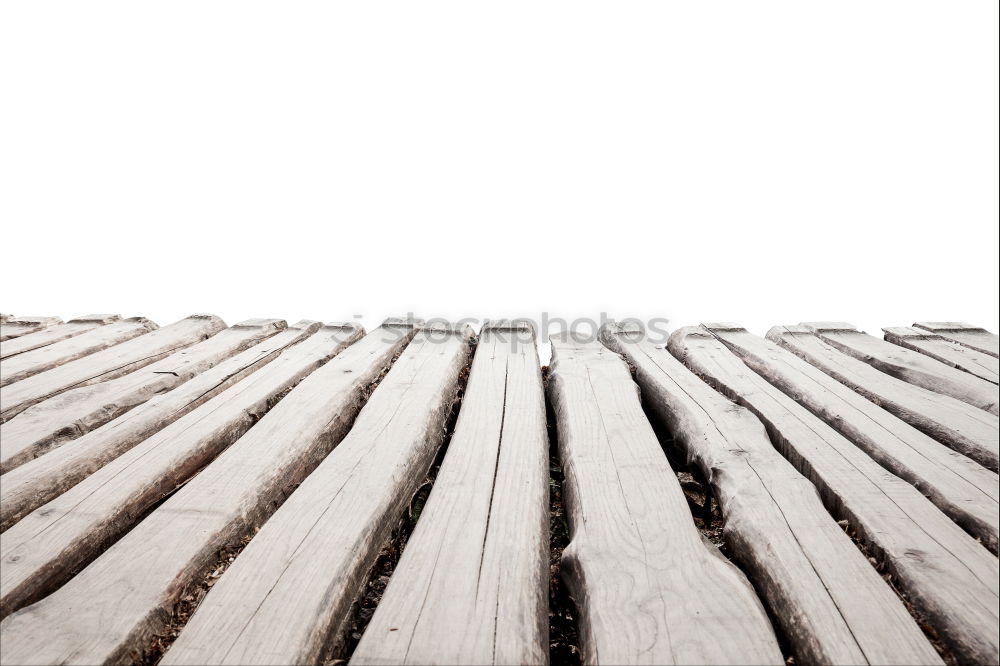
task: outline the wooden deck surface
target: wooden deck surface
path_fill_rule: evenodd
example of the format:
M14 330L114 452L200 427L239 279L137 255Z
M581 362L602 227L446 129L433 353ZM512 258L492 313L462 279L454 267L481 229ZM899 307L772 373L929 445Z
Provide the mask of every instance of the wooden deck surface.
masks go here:
M566 641L579 663L999 664L1000 616L997 336L971 324L935 321L885 329L884 340L837 321L778 326L761 338L732 323L677 329L666 346L653 344L635 324L605 324L598 335L554 334L550 368L540 368L535 329L522 321L492 321L476 335L469 327L391 319L367 334L356 325L254 318L228 327L215 315L195 315L160 328L144 318L98 315L70 318L2 316L0 338L0 664L332 664L540 664L549 662L550 641ZM550 486L565 505L566 526L551 527ZM574 635L549 621L558 612L572 618Z

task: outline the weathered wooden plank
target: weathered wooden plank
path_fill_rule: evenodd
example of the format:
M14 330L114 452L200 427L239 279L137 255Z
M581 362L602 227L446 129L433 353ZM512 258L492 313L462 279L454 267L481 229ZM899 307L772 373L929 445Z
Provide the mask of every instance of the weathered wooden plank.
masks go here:
M242 322L215 335L144 367L117 378L68 390L32 406L0 426L0 471L7 472L106 423L150 399L180 385L222 360L276 333L286 325L282 319L254 319Z
M1000 356L1000 337L981 328L970 324L959 322L917 322L912 325L916 328L930 331L945 338L994 357Z
M142 335L158 328L155 323L143 317L135 317L112 323L71 338L0 361L0 386L5 386L61 365Z
M911 349L956 368L996 384L1000 383L1000 359L962 345L925 330L909 327L890 327L883 329L885 338L889 342Z
M272 337L267 337L285 325L282 320L252 320L221 332L207 340L137 372L145 372L160 365L176 368L180 377L191 371L192 356L200 358L199 365L207 359L202 347L209 346L222 358L265 337L269 338L197 375L176 388L160 393L114 420L72 441L70 446L64 446L20 466L3 475L0 487L0 532L28 513L50 501L143 440L175 421L276 358L284 349L303 340L320 329L320 322L303 321ZM67 392L52 400L59 400L76 392L122 381L127 377ZM52 401L46 401L20 415L4 426L15 424L36 409ZM172 371L165 370L153 377L169 376L174 379ZM118 400L132 399L127 393L110 404L122 404ZM78 404L87 404L85 395ZM73 407L72 403L65 406L68 411Z
M803 326L775 326L768 332L767 338L781 346L896 416L945 445L971 458L995 473L1000 466L1000 419L982 410L950 397L933 392L892 377L861 361L839 351Z
M736 405L704 383L665 350L655 348L638 332L622 325L608 325L602 331L602 340L622 353L634 368L636 379L652 412L666 423L691 462L698 466L711 486L725 518L725 535L733 554L743 566L787 636L797 663L941 663L939 658L901 602L825 509L814 486L774 449L761 422L746 409Z
M69 389L116 378L154 362L176 351L213 335L225 327L225 323L213 315L197 314L139 337L92 354L7 386L0 388L0 424L33 405Z
M118 315L96 314L73 319L65 323L53 325L45 329L16 338L8 341L0 347L0 359L5 359L29 351L41 348L86 332L103 325L118 321L122 318Z
M283 352L277 359L147 439L114 460L61 495L27 515L0 536L0 617L36 600L99 555L103 545L112 543L150 508L171 493L252 427L287 391L359 336L359 329L352 325L331 325ZM204 508L212 510L211 501Z
M889 471L913 484L938 507L995 553L997 552L1000 512L997 474L941 444L855 392L820 370L769 340L752 335L739 326L728 324L703 324L750 367L857 445Z
M640 405L638 390L621 358L595 341L577 341L569 334L550 337L553 357L548 389L555 416L564 477L563 494L570 530L570 542L561 559L564 573L577 606L582 661L591 664L782 663L782 657L766 613L744 575L704 540L696 528L682 490Z
M949 396L995 415L1000 415L1000 390L996 385L915 351L872 336L858 330L850 324L835 322L807 322L802 325L833 347L842 352L867 363L873 367L896 378L927 390Z
M351 659L351 664L545 664L548 659L548 446L543 386L532 327L500 320L483 326L455 430L429 498L377 608Z
M116 663L140 660L154 633L162 629L172 607L215 563L221 549L234 546L260 526L348 431L370 387L412 337L412 325L388 322L342 352L304 380L246 434L70 582L40 602L10 616L0 624L0 663ZM87 613L66 611L86 607Z
M925 620L929 622L956 657L967 663L996 663L1000 649L997 632L1000 625L1000 568L998 560L905 481L891 474L844 437L749 368L705 329L683 328L672 334L668 347L673 354L716 389L754 413L763 422L776 448L816 485L830 513L846 521L887 566L895 582Z
M11 317L0 323L0 341L5 341L19 337L39 331L54 325L61 324L63 320L57 317Z

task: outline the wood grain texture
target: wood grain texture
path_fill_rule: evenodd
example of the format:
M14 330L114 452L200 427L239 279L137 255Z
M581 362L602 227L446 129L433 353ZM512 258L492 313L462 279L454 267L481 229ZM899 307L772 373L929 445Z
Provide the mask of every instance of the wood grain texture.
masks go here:
M5 359L29 351L41 348L86 332L103 325L118 321L122 318L118 315L109 315L96 314L75 318L65 323L56 324L42 330L12 339L0 346L0 359Z
M543 664L548 662L548 445L543 387L533 328L501 320L483 326L454 434L430 495L375 612L350 660L352 664Z
M135 317L109 324L86 332L80 335L0 361L0 386L5 386L71 361L88 355L142 335L158 328L154 322L142 317Z
M891 472L914 485L943 511L996 554L1000 519L998 480L997 474L941 444L770 340L752 335L739 326L728 324L703 324L719 339L757 373L826 422Z
M222 361L171 390L157 393L151 399L98 428L49 453L16 468L4 475L0 487L0 531L4 530L29 512L50 501L140 442L175 421L273 360L286 348L307 338L320 328L320 322L302 321L272 337L267 337L284 326L283 320L255 320L226 330L207 340L137 372L144 372L161 365L177 368L179 374L190 372L192 357L199 357L198 365L208 360L200 348L210 345ZM262 338L268 338L231 358L224 358L246 344L252 344ZM4 426L13 425L49 400L20 415ZM124 378L78 390L86 390L120 382ZM58 400L75 392L70 390L54 399ZM172 373L165 372L151 377L169 376L175 378Z
M892 377L861 361L839 351L803 326L775 326L768 332L767 338L793 353L866 398L940 442L995 472L1000 468L1000 419L982 410L950 397L933 392Z
M826 511L814 485L774 449L761 422L754 415L717 393L666 351L655 348L631 327L608 325L602 331L602 340L622 353L634 368L636 379L652 412L668 426L675 440L708 480L725 518L725 537L735 558L740 562L786 635L797 663L852 664L942 663L896 595Z
M5 616L46 594L96 557L107 544L113 543L157 502L165 498L240 437L302 379L360 336L357 327L337 324L325 327L304 341L288 349L269 364L129 450L52 501L36 509L0 535L0 616Z
M154 632L162 630L172 608L215 565L219 552L253 533L341 439L349 429L369 390L412 336L412 325L389 321L314 371L234 444L83 571L50 596L6 618L0 625L0 660L4 663L47 663L80 664L115 663L141 660ZM87 613L69 611L86 606ZM266 372L279 358L257 373ZM287 352L308 344L308 339Z
M225 328L225 323L213 315L194 315L131 340L75 360L7 386L0 388L0 423L5 422L34 404L70 389L116 378L150 364L174 352L211 336Z
M842 352L867 363L873 367L896 378L927 390L949 396L995 415L1000 414L1000 389L995 384L979 378L913 350L902 347L864 333L849 324L832 322L806 322L801 324L831 346Z
M891 343L911 349L963 371L974 375L995 384L1000 384L1000 359L960 344L924 330L911 327L891 327L883 329L885 339Z
M268 319L255 319L242 322L198 343L182 349L160 360L117 378L68 390L32 406L0 426L0 469L5 473L82 435L110 421L152 398L171 390L231 355L240 352L286 327L284 320Z
M897 586L958 658L967 663L997 663L999 644L1000 567L996 558L941 512L910 484L888 472L851 442L750 369L704 328L682 328L672 334L668 347L671 353L716 389L754 413L765 426L773 444L796 468L816 485L828 510L839 520L847 520L860 539L886 564Z
M960 322L917 322L912 325L916 328L927 330L967 347L987 354L994 357L1000 356L1000 338L996 335L976 326Z
M167 664L288 664L321 663L333 653L344 622L380 550L427 473L445 433L446 422L459 386L459 376L468 361L472 331L462 326L435 340L429 330L420 330L361 411L353 428L265 525L207 595L161 663Z
M764 609L744 575L699 534L678 482L640 405L638 390L621 358L595 341L578 341L566 334L550 337L553 357L549 379L550 399L555 413L559 448L564 473L563 496L569 521L570 541L562 556L563 572L577 605L581 658L585 664L782 663L783 659Z
M36 332L55 325L62 323L62 319L55 317L9 317L0 324L0 341L6 341Z

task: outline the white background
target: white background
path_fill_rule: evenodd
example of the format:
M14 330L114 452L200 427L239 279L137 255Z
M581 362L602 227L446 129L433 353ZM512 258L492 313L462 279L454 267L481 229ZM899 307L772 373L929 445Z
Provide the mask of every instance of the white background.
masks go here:
M738 321L760 334L773 324L822 319L848 320L870 331L920 320L967 320L998 329L998 19L996 2L907 2L519 3L4 2L0 19L0 216L3 244L1 309L13 314L74 316L94 311L149 316L162 325L194 312L214 312L232 323L251 316L343 320L359 314L370 327L388 314L457 317L529 316L664 316L677 326L707 320Z

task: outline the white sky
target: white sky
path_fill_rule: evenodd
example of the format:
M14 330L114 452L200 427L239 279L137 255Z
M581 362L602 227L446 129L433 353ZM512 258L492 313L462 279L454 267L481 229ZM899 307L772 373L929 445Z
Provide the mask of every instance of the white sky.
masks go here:
M998 19L996 2L434 3L198 2L5 2L0 7L0 218L3 242L0 310L10 313L70 317L95 311L148 316L163 325L194 312L213 312L231 323L252 316L341 320L360 315L369 328L390 313L448 317L563 316L668 317L675 325L734 320L761 334L771 325L821 319L848 320L870 331L920 320L966 320L998 330Z

